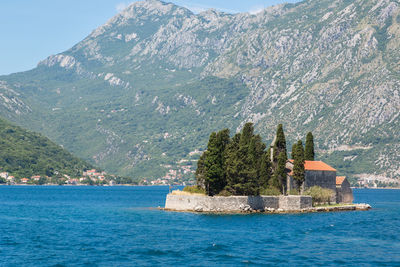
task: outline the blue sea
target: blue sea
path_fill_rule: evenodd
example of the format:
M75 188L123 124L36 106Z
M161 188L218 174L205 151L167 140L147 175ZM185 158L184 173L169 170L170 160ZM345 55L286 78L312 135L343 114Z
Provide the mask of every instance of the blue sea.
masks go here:
M256 214L246 215L215 215L169 212L155 209L164 206L168 187L81 187L43 186L0 186L0 266L268 266L275 265L294 266L311 265L334 266L400 266L400 190L354 190L355 202L372 204L373 210L366 211L281 215Z

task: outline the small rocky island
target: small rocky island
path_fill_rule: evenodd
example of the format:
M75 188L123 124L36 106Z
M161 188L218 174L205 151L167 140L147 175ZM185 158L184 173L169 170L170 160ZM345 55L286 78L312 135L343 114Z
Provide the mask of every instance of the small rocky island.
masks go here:
M196 172L196 179L197 185L184 187L183 191L176 190L167 195L165 210L178 211L228 213L247 212L266 212L273 213L337 211L352 210L367 210L371 208L369 204L353 204L353 192L345 176L336 176L337 171L326 163L315 160L313 136L311 132L307 133L305 148L301 140L293 143L291 155L292 159L288 159L284 132L281 123L278 127L276 135L270 147L267 149L260 136L254 134L254 128L252 123L246 123L242 131L231 138L228 129L211 133L207 149L200 157Z

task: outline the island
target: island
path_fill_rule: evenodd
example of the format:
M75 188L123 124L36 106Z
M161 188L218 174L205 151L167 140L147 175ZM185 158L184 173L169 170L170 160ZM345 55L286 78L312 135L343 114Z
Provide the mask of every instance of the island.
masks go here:
M245 212L258 212L279 213L357 210L367 210L372 207L367 204L353 204L353 193L349 183L345 176L337 176L337 170L322 161L315 160L314 139L312 132L307 133L305 147L300 139L292 145L291 159L288 159L285 136L282 124L278 125L277 131L271 146L267 149L260 135L254 133L254 126L250 122L245 124L241 132L231 137L227 128L218 132L213 132L210 136L207 148L201 156L197 164L196 177L196 186L186 186L183 191L177 190L170 192L166 198L165 210L178 211L228 213Z

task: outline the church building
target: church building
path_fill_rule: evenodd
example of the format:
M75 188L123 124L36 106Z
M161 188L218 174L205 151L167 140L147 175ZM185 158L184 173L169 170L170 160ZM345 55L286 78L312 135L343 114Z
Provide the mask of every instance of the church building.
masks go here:
M341 203L352 203L353 199L353 195L352 190L349 183L345 177L336 177L336 169L321 161L308 161L306 160L304 165L305 169L305 178L304 182L302 186L302 191L306 190L311 187L318 186L329 189L336 193L331 200L332 202ZM294 189L297 189L297 185L293 177L293 160L288 160L286 164L287 173L288 173L286 186L287 192Z

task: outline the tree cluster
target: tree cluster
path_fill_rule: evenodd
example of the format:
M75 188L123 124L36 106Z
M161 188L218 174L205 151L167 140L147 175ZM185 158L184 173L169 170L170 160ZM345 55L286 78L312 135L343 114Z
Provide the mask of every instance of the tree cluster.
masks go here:
M286 141L282 124L278 125L275 139L272 146L266 150L267 146L262 141L260 135L254 133L254 127L252 123L246 123L241 132L236 134L231 139L229 130L225 129L218 132L211 133L208 143L207 149L201 156L198 162L196 173L197 186L203 188L208 195L257 195L261 194L265 191L272 190L278 191L282 193L286 193L286 183L287 171L286 167L287 157ZM300 189L300 187L304 180L304 164L305 154L302 142L300 141L293 146L292 155L294 159L294 177ZM306 148L312 145L309 149L309 155L314 156L314 150L312 141L312 135L310 132L307 136Z

